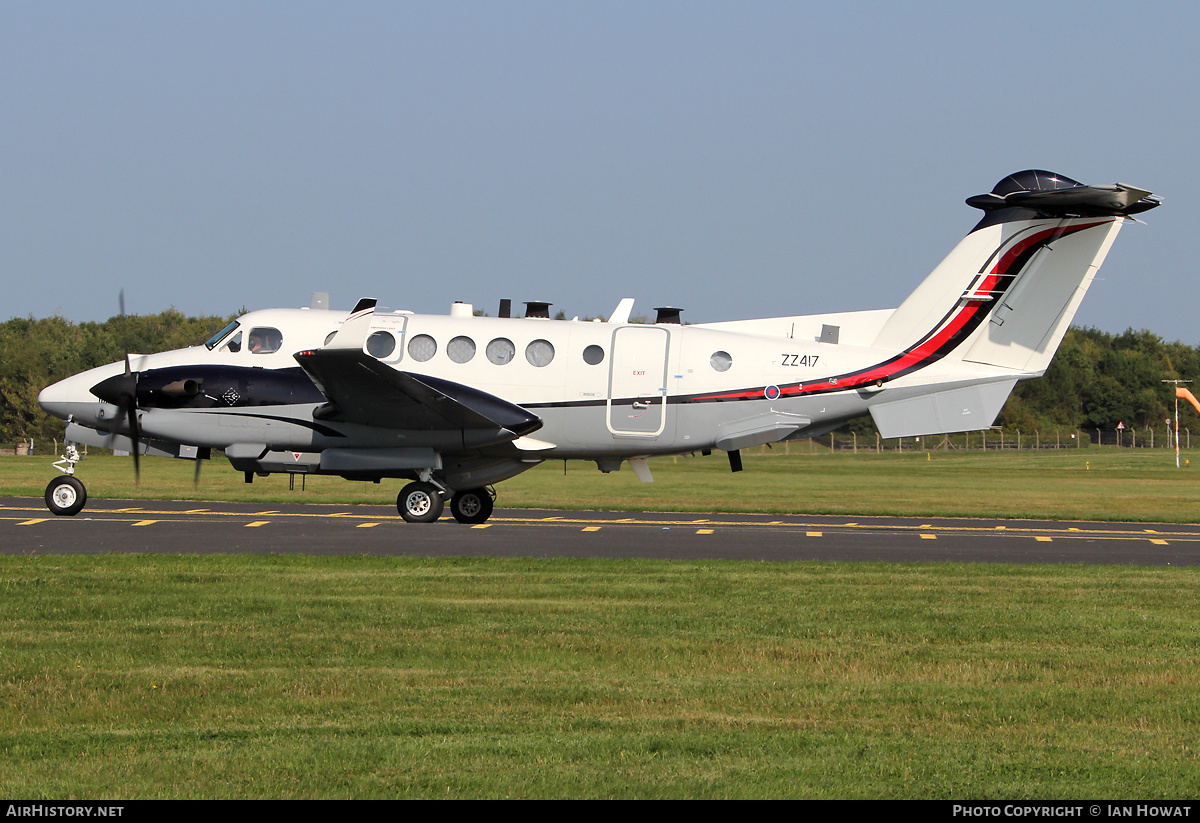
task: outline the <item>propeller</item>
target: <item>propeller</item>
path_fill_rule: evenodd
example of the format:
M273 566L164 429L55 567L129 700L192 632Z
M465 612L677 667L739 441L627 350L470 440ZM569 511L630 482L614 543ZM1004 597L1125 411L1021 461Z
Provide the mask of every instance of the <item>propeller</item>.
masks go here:
M123 288L119 294L120 313L125 340L124 373L110 377L98 383L90 389L91 393L101 400L118 407L120 416L126 419L130 433L135 471L135 482L140 484L140 432L137 417L137 373L132 371L128 349L128 330L126 318Z

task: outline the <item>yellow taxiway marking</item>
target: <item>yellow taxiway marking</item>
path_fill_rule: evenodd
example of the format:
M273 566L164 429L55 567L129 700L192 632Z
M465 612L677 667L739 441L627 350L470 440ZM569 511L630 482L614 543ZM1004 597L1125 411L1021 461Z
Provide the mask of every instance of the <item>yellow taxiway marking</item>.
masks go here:
M585 532L591 532L598 531L602 528L598 526L587 526L581 530Z
M711 534L715 531L712 529L698 529L696 533L699 534Z
M481 524L476 524L471 526L471 528L476 529L485 529L489 528L492 524L483 523Z
M1168 541L1161 539L1151 539L1150 542L1157 545L1168 545Z
M371 528L380 525L376 522L369 522L365 523L357 524L356 528Z
M16 525L34 525L40 523L47 522L51 520L51 518L41 518L37 519L33 519L22 521Z
M79 518L46 518L32 517L42 506L0 506L0 512L21 512L20 516L0 516L0 519L31 525L52 520L70 523L104 519L133 522L141 518L154 517L162 524L182 515L192 518L242 518L249 516L275 515L275 520L318 519L358 520L370 522L402 522L399 514L393 516L372 512L276 511L216 511L204 508L185 510L158 509L149 504L144 506L112 508L91 507ZM1049 528L1045 525L1031 526L961 525L934 523L909 524L899 523L874 524L850 521L827 526L832 529L844 528L864 532L882 531L901 532L935 529L939 535L967 535L987 533L1003 530L1014 535L1030 536L1049 533L1063 537L1108 540L1119 540L1168 534L1172 543L1200 543L1200 529L1194 525L1170 532L1142 527L1131 529L1112 528L1100 522L1093 527L1067 527ZM668 527L697 525L699 519L692 516L661 519L639 516L600 520L596 518L555 516L543 517L514 515L510 516L494 516L488 524L534 525L541 523L560 525L593 526L624 525ZM800 522L739 520L727 519L718 514L704 518L705 526L750 529L782 526L800 532L813 525ZM267 520L252 525L264 525Z
M158 520L141 520L133 523L132 526L147 526L159 522Z
M938 535L934 534L923 533L919 535L921 539L932 540L936 540Z
M267 524L270 521L252 521L254 522L247 523L245 527L259 527Z
M1035 536L1035 541L1040 542L1052 542L1052 538L1048 536Z
M807 531L805 536L812 537L822 537L824 532L817 531Z

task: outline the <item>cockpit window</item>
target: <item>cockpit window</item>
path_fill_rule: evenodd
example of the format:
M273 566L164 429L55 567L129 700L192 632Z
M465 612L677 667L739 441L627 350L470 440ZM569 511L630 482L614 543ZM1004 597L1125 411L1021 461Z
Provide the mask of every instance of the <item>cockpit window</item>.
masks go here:
M230 323L207 340L204 345L211 351L231 332L240 325L236 320Z
M229 341L224 348L231 352L241 352L243 333L239 330Z
M283 340L282 335L278 329L269 327L253 327L249 333L248 347L251 353L258 354L267 354L276 352L281 348Z

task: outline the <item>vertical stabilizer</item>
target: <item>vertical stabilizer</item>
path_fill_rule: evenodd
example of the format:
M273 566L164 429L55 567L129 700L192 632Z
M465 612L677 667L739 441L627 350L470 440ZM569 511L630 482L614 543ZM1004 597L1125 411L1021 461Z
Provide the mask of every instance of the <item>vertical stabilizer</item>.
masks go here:
M986 212L982 220L893 314L875 339L875 345L907 352L921 352L925 364L949 355L968 361L1028 373L1041 373L1049 363L1085 292L1127 216L1159 206L1159 200L1146 191L1121 184L1092 187L1050 172L1030 170L1005 177L990 193L969 198L967 203Z

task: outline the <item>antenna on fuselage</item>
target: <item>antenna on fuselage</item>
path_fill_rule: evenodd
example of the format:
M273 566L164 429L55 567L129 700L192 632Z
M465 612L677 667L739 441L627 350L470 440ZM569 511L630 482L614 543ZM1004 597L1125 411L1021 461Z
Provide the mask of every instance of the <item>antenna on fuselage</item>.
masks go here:
M622 298L619 302L607 322L621 324L628 323L635 302L634 298Z

